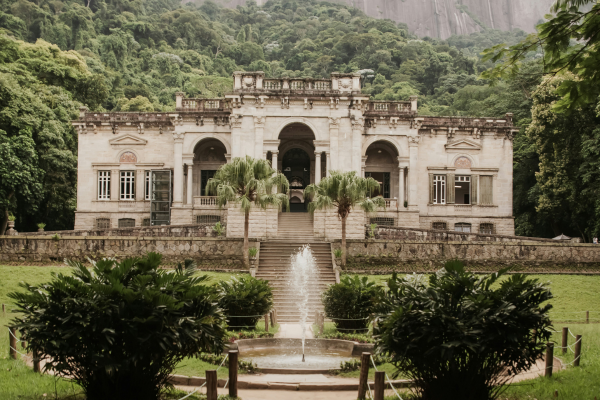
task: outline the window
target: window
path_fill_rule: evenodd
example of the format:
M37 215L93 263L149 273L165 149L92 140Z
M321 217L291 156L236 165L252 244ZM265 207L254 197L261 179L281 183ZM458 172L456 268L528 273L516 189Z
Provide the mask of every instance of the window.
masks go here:
M471 224L467 223L456 223L455 226L455 231L457 232L461 232L470 233L471 231Z
M150 226L150 218L144 218L142 221L142 226Z
M221 216L219 215L197 215L196 218L196 223L199 224L214 224L221 221Z
M123 200L135 200L135 171L121 171L120 175L121 179L121 184L120 199Z
M110 171L98 171L98 200L110 200Z
M202 170L201 173L201 196L206 196L210 195L208 194L206 189L207 185L209 179L213 178L216 172L216 170Z
M484 234L494 234L494 225L491 223L481 223L479 229L479 233Z
M151 191L151 171L145 171L145 194L144 198L145 200L149 200L151 199L150 195Z
M493 176L485 176L483 175L479 177L480 185L480 204L485 205L493 205Z
M446 175L433 175L433 204L446 204Z
M384 217L372 217L374 218L370 218L370 224L376 224L379 226L395 226L395 220L394 218Z
M374 197L380 195L387 199L391 197L390 173L388 172L365 172L365 178L371 177L377 181L380 185L379 189L374 191L372 195Z
M110 227L110 219L108 218L100 218L96 219L96 228L99 229L109 229Z
M455 176L455 204L471 204L471 198L470 200L471 190L471 176Z
M124 228L135 227L135 220L130 218L124 218L118 220L118 227L120 228Z
M447 230L447 223L445 222L433 222L432 225L432 229L437 230Z

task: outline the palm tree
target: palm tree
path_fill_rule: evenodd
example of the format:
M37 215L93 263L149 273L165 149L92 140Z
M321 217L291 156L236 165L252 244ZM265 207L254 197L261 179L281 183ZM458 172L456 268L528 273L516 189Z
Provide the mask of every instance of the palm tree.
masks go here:
M223 165L207 183L207 189L210 194L216 194L218 207L222 208L229 202L238 204L245 215L244 226L244 264L249 269L249 215L253 204L264 209L271 205L280 208L284 206L288 207L289 203L286 193L289 188L289 184L286 177L272 168L269 161L264 159L257 159L248 156L235 158L230 163ZM272 189L277 187L278 191Z
M346 245L346 224L348 216L353 208L361 207L365 212L371 212L375 211L377 207L385 207L385 200L380 196L369 198L375 189L379 189L379 184L374 178L364 178L357 176L355 171L344 172L334 171L330 171L330 176L322 179L318 185L312 184L305 189L305 198L313 198L311 203L309 203L309 210L312 214L316 210L326 209L332 207L336 208L338 216L342 224L342 266L345 267L347 250Z

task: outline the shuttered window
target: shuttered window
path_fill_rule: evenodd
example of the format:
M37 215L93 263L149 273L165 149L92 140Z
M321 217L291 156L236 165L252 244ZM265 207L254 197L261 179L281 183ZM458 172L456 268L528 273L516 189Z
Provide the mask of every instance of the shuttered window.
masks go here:
M480 205L493 205L493 176L485 176L483 175L479 177L480 185Z

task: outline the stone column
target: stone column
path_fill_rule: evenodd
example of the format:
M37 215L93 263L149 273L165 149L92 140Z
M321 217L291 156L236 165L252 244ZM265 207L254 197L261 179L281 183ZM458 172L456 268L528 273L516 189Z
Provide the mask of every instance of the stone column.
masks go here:
M263 152L263 140L264 134L265 116L255 116L254 119L255 134L254 141L255 139L255 144L254 157L258 158Z
M115 201L119 201L120 199L120 170L118 169L113 169L112 171L111 169L110 190L110 200Z
M272 168L278 171L278 151L272 151Z
M418 178L417 174L418 154L418 148L420 137L418 136L408 136L409 148L409 165L408 186L409 184L408 193L408 201L409 211L418 210Z
M238 114L231 114L229 118L231 129L231 144L232 142L231 155L237 157L244 156L250 153L244 148L242 129L241 131L243 116ZM252 148L249 152L253 152Z
M339 125L342 118L337 118L329 117L329 129L330 145L331 153L335 159L330 162L329 159L330 154L328 154L328 161L329 165L328 169L340 169L339 158L339 144L338 140L339 132Z
M366 167L366 163L368 156L363 156L361 159L361 174L360 176L364 178L365 177Z
M351 121L352 125L352 170L356 171L357 175L361 173L362 151L362 136L364 132L364 118L356 118Z
M404 166L401 165L399 168L399 207L400 209L404 209L405 187L405 183L404 172L405 174Z
M331 166L330 155L330 151L326 152L326 176L329 177L330 175Z
M136 178L135 187L136 191L135 196L136 201L144 201L145 199L145 170L139 168L136 172Z
M321 179L321 152L316 151L318 152L315 152L315 184L319 184L319 183Z
M191 164L187 164L187 204L188 206L192 206L193 204L193 160Z
M178 206L182 206L183 188L183 147L184 133L175 131L173 134L174 140L174 156L173 160L174 174L173 181L174 185L173 192L173 201L174 205Z

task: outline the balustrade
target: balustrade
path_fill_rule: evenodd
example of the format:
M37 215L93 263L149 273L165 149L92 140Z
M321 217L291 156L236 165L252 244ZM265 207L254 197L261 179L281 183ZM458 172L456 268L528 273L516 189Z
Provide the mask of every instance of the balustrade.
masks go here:
M194 205L197 206L204 207L208 207L212 208L217 207L217 197L215 196L196 196L198 197L194 197Z

